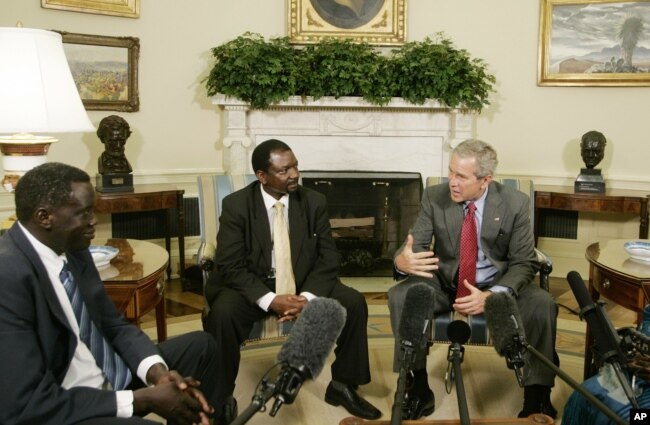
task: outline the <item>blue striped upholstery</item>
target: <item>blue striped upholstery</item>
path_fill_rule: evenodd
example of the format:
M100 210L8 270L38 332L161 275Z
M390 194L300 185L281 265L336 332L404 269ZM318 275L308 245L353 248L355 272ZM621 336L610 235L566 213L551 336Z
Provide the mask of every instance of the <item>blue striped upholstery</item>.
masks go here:
M208 276L214 265L213 260L215 250L216 238L218 231L223 199L228 195L246 186L256 180L256 176L252 174L244 175L200 175L197 180L198 185L200 228L200 244L197 256L203 275L203 285L207 283ZM257 321L254 326L246 342L264 339L282 337L288 334L293 322L286 322L280 325L276 332L267 333L264 326L264 321ZM204 315L209 311L210 306L205 303L204 308Z
M486 325L484 315L471 316L466 318L456 317L454 312L437 314L434 318L435 322L433 333L433 340L444 342L448 341L447 334L447 327L450 322L457 319L462 319L467 321L471 329L471 336L468 343L478 345L486 345L491 344L489 332ZM494 178L492 180L519 190L529 196L530 201L531 221L531 225L533 225L534 197L534 185L532 180L528 179L504 178ZM548 290L548 276L552 269L552 263L549 257L536 249L538 260L542 265L540 272L540 281L543 287ZM425 185L429 186L448 182L448 177L428 177Z

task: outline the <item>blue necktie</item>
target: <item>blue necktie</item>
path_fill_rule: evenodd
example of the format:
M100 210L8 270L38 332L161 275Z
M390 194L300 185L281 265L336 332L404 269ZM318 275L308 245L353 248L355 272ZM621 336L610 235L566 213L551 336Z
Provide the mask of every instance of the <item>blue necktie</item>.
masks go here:
M131 373L124 361L114 350L104 337L100 331L91 320L87 309L76 284L74 281L72 273L68 270L67 263L65 263L60 273L59 277L69 298L80 329L80 338L90 350L97 364L102 370L111 383L114 390L121 390L127 387L131 381Z

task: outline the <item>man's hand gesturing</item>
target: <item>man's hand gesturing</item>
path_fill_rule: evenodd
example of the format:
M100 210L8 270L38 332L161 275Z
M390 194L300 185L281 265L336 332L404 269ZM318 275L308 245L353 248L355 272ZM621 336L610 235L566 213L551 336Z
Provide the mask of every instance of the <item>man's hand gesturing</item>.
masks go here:
M432 271L438 270L438 263L439 259L434 256L434 251L426 251L415 253L413 250L413 236L409 233L403 250L395 259L395 265L399 271L413 275L415 275L427 278L432 278L433 276Z

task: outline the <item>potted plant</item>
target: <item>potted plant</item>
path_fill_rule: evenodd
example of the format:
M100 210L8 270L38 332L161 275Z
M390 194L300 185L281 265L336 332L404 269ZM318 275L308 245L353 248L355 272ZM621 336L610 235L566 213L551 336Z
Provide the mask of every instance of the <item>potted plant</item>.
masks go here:
M248 32L211 50L216 61L205 81L208 95L224 94L250 103L253 108L262 109L295 95L316 99L326 96L358 96L374 105L385 105L394 97L400 97L409 103L421 104L430 99L436 100L450 108L461 107L477 111L489 104L489 95L493 90L495 77L487 72L487 66L483 60L471 57L467 51L455 48L452 42L439 33L432 39L408 43L385 54L365 43L356 43L348 39L326 39L316 44L300 47L291 46L287 37L273 38L267 41L261 35Z

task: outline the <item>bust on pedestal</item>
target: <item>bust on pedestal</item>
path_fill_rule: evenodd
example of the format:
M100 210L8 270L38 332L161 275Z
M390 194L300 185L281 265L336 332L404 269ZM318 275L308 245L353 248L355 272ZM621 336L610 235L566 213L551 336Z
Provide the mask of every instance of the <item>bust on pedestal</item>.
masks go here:
M127 139L131 133L129 125L122 117L116 115L112 115L102 119L97 130L97 134L101 141L105 145L105 149L98 160L98 169L99 173L96 177L96 190L100 192L134 192L133 181L132 168L125 156L124 151L124 147Z
M604 158L604 150L606 143L606 139L604 135L597 131L589 131L583 135L580 143L582 160L585 162L586 168L581 168L581 171L574 183L574 192L605 193L605 183L600 169L593 168Z

